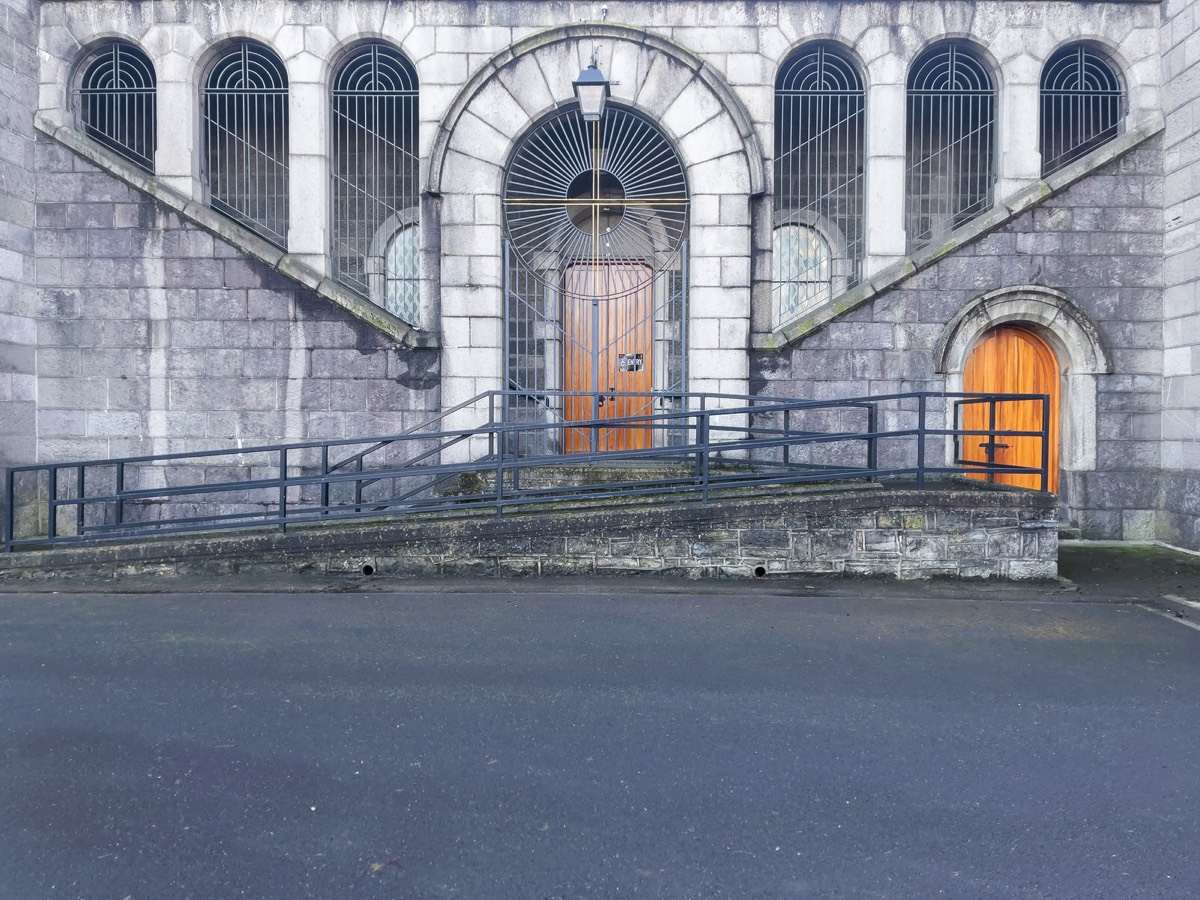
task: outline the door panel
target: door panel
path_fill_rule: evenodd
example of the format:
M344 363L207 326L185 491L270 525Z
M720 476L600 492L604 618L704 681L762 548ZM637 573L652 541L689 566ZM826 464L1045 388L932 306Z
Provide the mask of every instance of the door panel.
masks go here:
M1052 348L1037 334L1024 328L1005 325L988 331L969 355L964 372L964 391L986 393L1027 393L1046 394L1050 396L1048 475L1047 485L1050 492L1058 491L1059 419L1061 380L1059 365ZM1041 467L1041 441L1035 437L995 437L994 462L1003 465ZM1041 430L1041 404L1013 401L996 405L996 430ZM963 428L989 429L988 404L971 404L963 407ZM970 461L987 462L987 436L964 436L963 458ZM996 474L994 482L1039 490L1040 478L1035 475ZM986 473L976 473L969 477L987 479Z
M566 397L563 414L566 421L624 418L652 413L653 367L653 284L648 266L617 262L571 266L566 272L562 317L564 337L563 388L568 391L595 392L591 397ZM595 430L595 451L642 449L653 445L652 428L629 423ZM564 453L588 452L593 449L592 429L568 428L564 430ZM620 397L622 393L646 393L646 397Z

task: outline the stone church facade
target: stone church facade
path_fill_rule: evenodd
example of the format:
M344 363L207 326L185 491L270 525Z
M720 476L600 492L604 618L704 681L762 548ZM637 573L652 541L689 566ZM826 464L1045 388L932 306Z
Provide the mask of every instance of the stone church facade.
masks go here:
M0 40L0 465L199 450L397 432L447 411L448 426L469 428L484 411L471 398L514 385L531 396L596 384L570 373L571 326L554 297L596 276L595 254L610 253L603 277L627 280L644 305L646 356L627 354L655 392L826 398L968 388L971 353L998 326L1018 326L1051 348L1061 388L1058 492L1064 517L1092 539L1155 540L1200 550L1200 297L1196 291L1200 171L1200 22L1191 0L1152 2L802 2L328 2L3 0ZM581 125L574 86L591 64L611 82L607 118L593 129ZM1061 91L1075 107L1055 113L1055 66L1092 79ZM592 151L613 161L604 179L568 178ZM577 210L591 209L593 244L581 241Z

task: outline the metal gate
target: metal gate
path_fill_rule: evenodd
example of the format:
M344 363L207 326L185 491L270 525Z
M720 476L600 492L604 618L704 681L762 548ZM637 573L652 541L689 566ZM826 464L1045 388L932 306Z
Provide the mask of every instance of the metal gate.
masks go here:
M520 453L574 453L637 449L671 442L674 436L639 422L637 416L677 409L686 384L686 240L688 196L682 163L671 144L653 122L635 111L610 105L599 122L586 122L577 107L551 114L521 140L507 169L504 185L505 372L510 392L504 412L507 422L563 423L563 429L538 429L509 451Z

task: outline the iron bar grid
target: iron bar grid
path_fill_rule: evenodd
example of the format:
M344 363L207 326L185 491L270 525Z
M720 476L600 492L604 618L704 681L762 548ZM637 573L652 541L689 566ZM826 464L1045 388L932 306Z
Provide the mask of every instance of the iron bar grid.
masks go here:
M907 102L907 143L906 232L910 253L919 250L990 209L993 204L996 96L990 73L968 47L949 42L930 49L914 62L908 81Z
M772 326L777 328L792 322L859 282L864 252L863 199L865 148L865 96L861 77L853 63L837 48L821 43L804 48L780 68L775 87L774 217L772 241Z
M374 43L361 47L339 69L333 83L331 102L331 248L335 279L415 327L420 326L419 271L419 235L418 80L414 68L401 54L386 45Z
M1123 128L1126 99L1119 70L1105 54L1090 45L1082 44L1061 48L1046 62L1041 79L1040 145L1043 175L1049 175L1119 135Z
M923 484L931 476L1019 474L1039 476L1045 489L1048 457L1043 450L1040 468L971 461L931 462L937 442L974 437L1037 437L1045 447L1049 432L1046 395L913 392L822 401L735 395L682 394L669 399L678 406L667 411L576 425L635 427L683 435L675 446L658 440L641 449L565 457L555 454L518 455L509 448L544 446L545 440L522 440L523 436L564 429L563 423L506 422L499 414L511 392L499 391L477 396L419 428L400 435L13 467L6 471L7 526L4 544L9 551L52 544L238 528L285 529L291 525L486 509L498 515L530 505L622 497L667 498L690 495L707 501L714 490L752 488L820 481L906 477ZM943 416L949 404L1040 403L1042 429L1026 431L935 427L928 420ZM434 425L467 406L493 411L475 430L437 430ZM441 463L443 453L486 434L492 455L456 463ZM564 467L605 465L584 483L565 484L551 476ZM620 468L622 462L660 467L649 478ZM216 473L243 472L243 478L203 478L206 466Z
M239 41L230 45L216 60L207 77L203 97L206 172L210 206L286 250L288 221L288 87L284 65L269 49L253 41Z
M114 40L95 52L85 66L79 85L75 92L77 114L81 129L85 134L151 174L155 171L156 125L156 78L153 63L139 48L126 41Z
M688 195L681 159L656 125L641 115L614 104L599 123L586 123L576 107L548 116L520 141L505 176L504 313L506 378L512 393L501 406L508 421L538 423L587 420L600 416L605 403L609 417L628 410L621 398L656 390L660 409L686 385L686 239ZM515 452L579 452L581 448L626 449L629 440L646 438L610 428L574 426L563 430L514 435ZM670 434L655 432L653 440L674 440ZM638 410L649 411L648 402L636 401Z

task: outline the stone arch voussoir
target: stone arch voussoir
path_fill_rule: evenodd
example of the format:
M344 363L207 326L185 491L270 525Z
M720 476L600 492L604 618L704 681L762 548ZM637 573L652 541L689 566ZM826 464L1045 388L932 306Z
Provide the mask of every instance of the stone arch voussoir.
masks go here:
M962 391L965 365L972 348L988 330L1002 324L1031 326L1050 343L1062 368L1065 388L1061 410L1063 440L1060 464L1065 471L1086 471L1096 468L1096 404L1098 375L1112 372L1111 356L1106 349L1099 330L1086 313L1064 293L1043 286L1027 285L996 290L972 300L945 326L934 353L935 371L946 376L947 391Z
M1032 325L1049 339L1069 374L1098 374L1112 372L1111 363L1098 329L1084 311L1064 293L1041 286L1020 286L996 290L975 299L960 311L944 328L935 352L935 371L941 374L961 374L968 353L985 331L998 325L1007 323Z
M750 195L762 194L766 189L765 156L748 110L721 74L692 53L658 35L632 27L609 24L582 24L561 27L535 34L502 51L482 66L454 98L439 126L430 155L426 187L430 194L442 194L444 185L460 183L454 173L453 156L456 134L460 124L474 123L480 117L476 108L503 73L545 58L554 74L569 62L584 58L578 48L586 44L589 51L593 42L609 42L613 49L611 55L627 61L634 55L644 59L645 72L608 72L615 79L655 76L654 69L677 69L683 83L677 91L658 94L632 82L615 90L613 95L655 117L667 116L685 93L701 98L719 115L723 115L735 136L736 152L744 163ZM575 72L561 71L561 83L550 85L551 107L573 102L571 83ZM526 110L526 128L541 117L538 111ZM702 158L684 159L688 167L708 161ZM695 123L697 128L705 126L706 118ZM672 136L678 140L686 136L675 132ZM730 152L726 146L717 155Z

